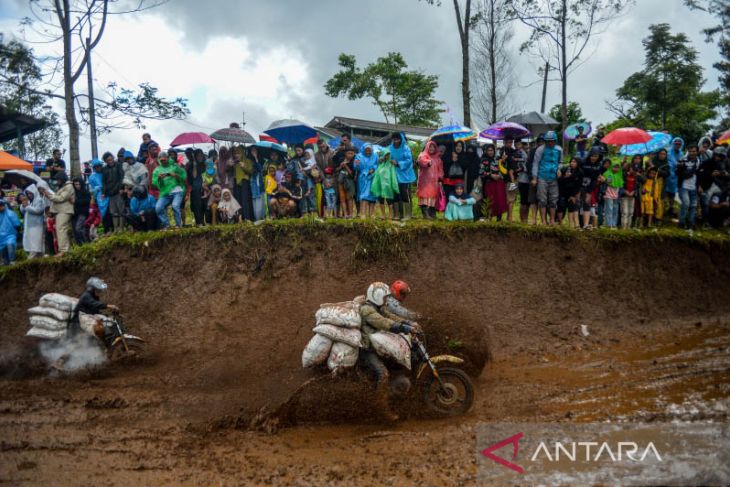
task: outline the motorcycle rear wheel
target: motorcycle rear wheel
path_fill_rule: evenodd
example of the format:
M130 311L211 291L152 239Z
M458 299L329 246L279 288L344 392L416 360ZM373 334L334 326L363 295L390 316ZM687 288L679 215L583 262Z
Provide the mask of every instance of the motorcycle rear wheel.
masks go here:
M145 350L145 345L142 341L134 339L125 339L128 350L125 348L124 343L120 341L113 345L109 352L109 356L110 360L115 361L121 360L126 358L139 356Z
M430 412L437 416L446 417L461 415L469 411L473 404L474 396L474 388L470 378L465 372L457 368L447 367L439 367L438 372L444 387L443 389L438 380L432 376L423 386L423 399L424 403Z

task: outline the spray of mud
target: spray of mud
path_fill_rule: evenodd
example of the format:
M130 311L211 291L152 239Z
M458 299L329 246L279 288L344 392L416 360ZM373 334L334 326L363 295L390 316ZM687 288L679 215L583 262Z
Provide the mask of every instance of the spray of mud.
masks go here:
M95 343L92 338L81 334L71 339L67 339L59 341L48 341L44 342L39 345L39 351L48 366L61 366L65 372L73 372L98 366L106 362L107 356L99 345Z

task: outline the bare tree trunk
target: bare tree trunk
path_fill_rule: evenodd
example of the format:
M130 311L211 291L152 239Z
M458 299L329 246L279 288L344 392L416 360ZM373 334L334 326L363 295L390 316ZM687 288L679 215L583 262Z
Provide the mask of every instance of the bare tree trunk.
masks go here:
M470 103L471 99L470 90L470 52L469 33L471 26L471 0L466 0L465 11L465 15L462 21L458 0L453 0L461 42L462 54L462 87L463 109L463 122L465 126L471 126L471 116Z
M98 158L98 152L95 107L92 67L91 58L91 53L89 52L86 65L88 86L89 102L88 108L89 110L89 124L92 156L92 158ZM87 40L87 46L91 46L91 39L90 36Z
M540 113L545 113L546 107L547 86L548 82L548 76L550 68L549 62L546 62L544 70L544 75L542 92L541 105Z
M62 29L63 45L63 56L64 54L63 66L65 115L69 131L69 143L70 163L71 173L72 177L80 175L80 159L79 146L80 130L75 110L75 101L74 82L72 74L73 67L71 31L71 21L69 0L63 0L62 6L59 0L55 0L55 4L56 12L59 18L59 23Z
M561 71L562 87L561 114L561 121L563 132L562 146L565 147L565 132L564 132L568 122L567 107L568 101L567 97L568 69L566 37L567 23L567 0L562 0L561 27L561 60L560 67Z
M493 124L497 122L497 102L497 85L496 62L496 27L494 7L495 0L489 0L490 15L489 19L490 39L490 48L489 53L491 85L490 95L491 97L491 116L490 123Z

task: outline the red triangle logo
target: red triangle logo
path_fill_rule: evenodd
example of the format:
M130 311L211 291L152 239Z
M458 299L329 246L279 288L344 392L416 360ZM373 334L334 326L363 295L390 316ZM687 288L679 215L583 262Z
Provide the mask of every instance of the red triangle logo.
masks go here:
M494 454L493 452L502 448L507 445L512 444L513 446L512 462L517 459L519 445L519 441L524 435L523 431L492 445L481 451L481 454L490 459L520 474L524 473L524 469L518 465Z

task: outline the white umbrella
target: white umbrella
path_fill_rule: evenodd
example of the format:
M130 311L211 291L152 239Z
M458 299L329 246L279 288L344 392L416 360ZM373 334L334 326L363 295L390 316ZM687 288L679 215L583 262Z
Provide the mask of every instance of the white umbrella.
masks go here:
M19 169L12 170L8 170L4 173L11 174L16 174L31 180L37 183L42 182L42 178L31 171Z

